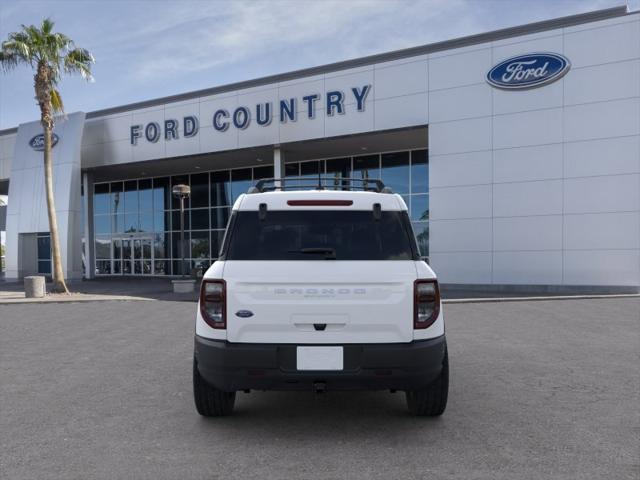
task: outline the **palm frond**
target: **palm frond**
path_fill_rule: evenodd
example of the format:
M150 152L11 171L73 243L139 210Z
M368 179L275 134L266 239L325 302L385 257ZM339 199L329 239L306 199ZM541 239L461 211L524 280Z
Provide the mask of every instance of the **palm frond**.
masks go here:
M33 40L26 32L23 31L19 32L14 32L8 35L8 42L12 42L18 44L23 44L28 46L31 48L34 44Z
M93 80L91 72L91 66L95 61L94 57L88 50L81 48L75 48L67 53L67 54L64 58L64 68L66 73L78 73L85 79L89 81Z
M53 30L53 28L55 24L56 23L52 21L50 17L46 17L48 18L43 19L40 29L45 36L50 35Z
M2 51L9 52L19 57L29 63L33 63L33 51L30 44L29 39L24 36L20 35L10 35L8 40L2 43Z
M41 58L44 47L45 42L44 37L42 33L36 26L32 25L27 26L22 24L22 32L18 32L14 35L18 39L29 45L32 51L32 55L35 55Z
M19 61L18 56L10 52L5 52L7 51L0 50L0 66L6 71L10 70L14 68L18 65Z
M54 114L55 113L64 113L64 107L62 99L60 94L58 90L52 87L51 92L51 101Z
M73 47L73 42L65 35L58 33L54 33L45 37L46 45L47 57L51 59L51 64L60 65L66 52Z
M50 36L53 40L54 45L56 46L58 50L69 50L75 48L74 43L70 38L65 35L61 33L55 33Z

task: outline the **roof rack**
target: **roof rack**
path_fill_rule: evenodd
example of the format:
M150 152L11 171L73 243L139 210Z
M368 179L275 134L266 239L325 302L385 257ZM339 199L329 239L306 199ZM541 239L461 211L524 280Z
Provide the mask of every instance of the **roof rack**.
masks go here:
M254 186L250 187L247 193L251 194L272 191L298 190L302 189L327 190L353 191L357 190L381 193L392 193L391 188L384 185L383 181L378 179L355 178L326 176L319 175L318 177L301 177L267 178L258 180Z

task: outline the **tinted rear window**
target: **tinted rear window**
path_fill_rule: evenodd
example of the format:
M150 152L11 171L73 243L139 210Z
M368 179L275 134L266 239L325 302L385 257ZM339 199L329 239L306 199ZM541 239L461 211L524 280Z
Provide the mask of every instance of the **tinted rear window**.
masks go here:
M415 258L416 248L406 212L392 211L382 211L380 220L375 220L372 211L320 211L297 210L293 211L267 211L265 219L260 220L257 211L236 212L230 226L229 239L225 259L231 260L410 260Z

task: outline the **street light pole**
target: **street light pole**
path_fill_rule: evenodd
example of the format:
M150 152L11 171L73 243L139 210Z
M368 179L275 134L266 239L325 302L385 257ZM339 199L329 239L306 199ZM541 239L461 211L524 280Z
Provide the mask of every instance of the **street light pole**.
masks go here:
M181 264L180 272L182 279L185 276L184 271L185 264L184 237L184 205L185 199L189 198L190 194L190 188L188 185L180 184L174 186L172 190L173 195L180 200L180 210L181 238L180 242Z
M181 277L185 277L184 266L185 261L184 242L184 198L182 195L180 198L180 211L181 221L180 219L181 229L181 267L180 269Z

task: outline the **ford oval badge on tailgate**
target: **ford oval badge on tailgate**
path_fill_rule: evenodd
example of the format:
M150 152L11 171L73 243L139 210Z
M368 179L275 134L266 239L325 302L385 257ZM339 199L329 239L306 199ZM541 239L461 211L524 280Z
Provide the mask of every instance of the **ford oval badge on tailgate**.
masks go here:
M248 318L253 316L253 312L252 312L248 310L238 310L235 315L241 318Z

